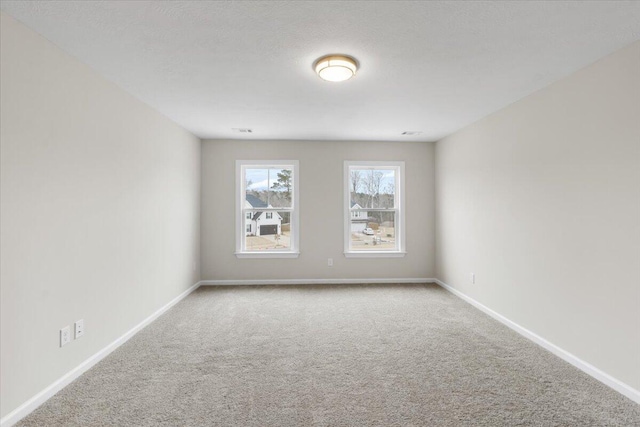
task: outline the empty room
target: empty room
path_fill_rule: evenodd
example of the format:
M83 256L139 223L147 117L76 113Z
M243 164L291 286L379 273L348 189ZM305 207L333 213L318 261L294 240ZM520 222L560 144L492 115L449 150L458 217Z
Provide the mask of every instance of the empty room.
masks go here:
M640 426L640 1L0 1L0 426Z

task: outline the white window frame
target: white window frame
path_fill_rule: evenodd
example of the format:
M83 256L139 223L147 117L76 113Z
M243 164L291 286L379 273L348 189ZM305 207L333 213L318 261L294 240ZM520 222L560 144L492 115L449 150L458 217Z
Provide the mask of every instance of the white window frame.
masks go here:
M236 212L235 210L236 245L235 255L239 258L297 258L299 255L299 236L300 232L299 213L299 187L298 180L299 160L236 160ZM291 169L293 186L292 193L292 206L289 208L278 207L274 208L260 208L259 211L274 212L281 212L286 211L290 212L290 248L281 250L276 249L257 251L246 250L244 247L246 231L246 210L244 206L246 198L245 169L257 167Z
M403 257L406 255L405 222L405 199L404 195L405 181L405 161L350 161L348 160L344 162L344 181L343 185L344 201L344 256L350 258L392 258ZM374 169L395 169L395 194L394 196L395 208L389 211L396 211L395 225L396 243L396 250L352 250L350 246L351 220L350 193L350 173L351 167L367 168ZM375 208L363 208L362 211L383 210Z

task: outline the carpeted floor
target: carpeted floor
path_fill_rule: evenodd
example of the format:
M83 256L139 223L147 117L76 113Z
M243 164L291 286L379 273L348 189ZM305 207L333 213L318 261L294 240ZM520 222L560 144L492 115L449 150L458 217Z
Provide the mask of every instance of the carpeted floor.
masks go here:
M21 426L208 426L640 426L640 407L435 285L202 287L184 300L22 421Z

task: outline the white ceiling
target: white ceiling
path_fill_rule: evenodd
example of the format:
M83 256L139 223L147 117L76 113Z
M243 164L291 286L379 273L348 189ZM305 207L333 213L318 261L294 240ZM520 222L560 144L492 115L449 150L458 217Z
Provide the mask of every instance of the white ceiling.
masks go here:
M513 2L372 2L319 1L313 2L99 1L1 1L1 8L148 104L202 138L393 140L437 140L640 38L640 2ZM341 84L321 81L312 70L313 60L328 53L347 53L357 58L362 66L355 78ZM235 133L231 128L253 128L252 135ZM401 136L402 131L423 131L419 136Z

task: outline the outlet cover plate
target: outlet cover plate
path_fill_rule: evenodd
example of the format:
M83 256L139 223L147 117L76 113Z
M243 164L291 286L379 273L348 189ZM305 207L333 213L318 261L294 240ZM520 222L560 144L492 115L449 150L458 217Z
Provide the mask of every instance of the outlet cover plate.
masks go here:
M71 334L70 327L68 326L63 327L65 328L60 329L60 347L62 347L67 344L71 341Z
M75 322L75 339L77 339L84 335L84 321L85 320L81 319Z

